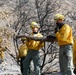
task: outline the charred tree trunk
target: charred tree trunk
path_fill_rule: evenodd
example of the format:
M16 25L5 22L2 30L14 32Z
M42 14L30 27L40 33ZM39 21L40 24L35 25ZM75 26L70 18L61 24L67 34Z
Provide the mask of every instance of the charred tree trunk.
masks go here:
M54 42L56 38L55 36L50 35L50 37L46 36L48 37L36 37L24 35L19 35L17 36L16 37L16 38L20 38L24 37L29 39L37 41L50 42Z

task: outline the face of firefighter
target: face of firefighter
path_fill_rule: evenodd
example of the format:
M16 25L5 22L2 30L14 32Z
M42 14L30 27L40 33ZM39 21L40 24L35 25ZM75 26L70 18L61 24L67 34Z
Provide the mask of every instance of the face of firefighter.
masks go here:
M32 31L34 32L38 32L38 28L33 28Z

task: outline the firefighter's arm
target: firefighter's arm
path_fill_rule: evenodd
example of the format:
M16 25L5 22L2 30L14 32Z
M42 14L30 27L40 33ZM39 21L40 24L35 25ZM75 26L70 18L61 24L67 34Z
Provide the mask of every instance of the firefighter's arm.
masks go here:
M44 45L44 42L42 41L40 41L39 46L41 49Z

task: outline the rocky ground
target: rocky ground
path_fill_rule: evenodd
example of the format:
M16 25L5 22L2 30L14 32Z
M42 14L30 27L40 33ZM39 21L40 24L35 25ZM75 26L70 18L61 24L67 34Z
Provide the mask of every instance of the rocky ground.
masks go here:
M6 52L5 51L5 56L4 63L3 61L0 65L0 75L21 75L20 68L14 59Z
M16 61L14 60L15 59L11 57L7 52L6 50L5 55L5 57L4 62L0 64L0 75L21 75L20 68ZM62 75L59 73L55 73L53 74L48 74L51 75ZM44 75L49 75L47 74L46 74Z

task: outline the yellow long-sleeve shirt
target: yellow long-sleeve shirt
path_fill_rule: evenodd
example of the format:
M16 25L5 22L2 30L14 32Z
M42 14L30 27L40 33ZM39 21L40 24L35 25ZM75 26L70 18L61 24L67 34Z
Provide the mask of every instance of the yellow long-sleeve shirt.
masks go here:
M28 51L26 44L22 44L19 49L18 55L18 59L19 58L23 57L27 55L27 49Z
M31 39L27 39L26 44L28 49L33 50L38 50L44 46L44 42L32 40ZM43 37L40 33L34 34L32 33L31 35L35 37Z
M72 28L68 25L67 24L63 25L63 27L56 33L57 41L58 39L58 43L61 47L61 45L73 44L73 39L72 32Z
M4 53L5 49L1 47L0 50L0 57L3 61L4 57Z

